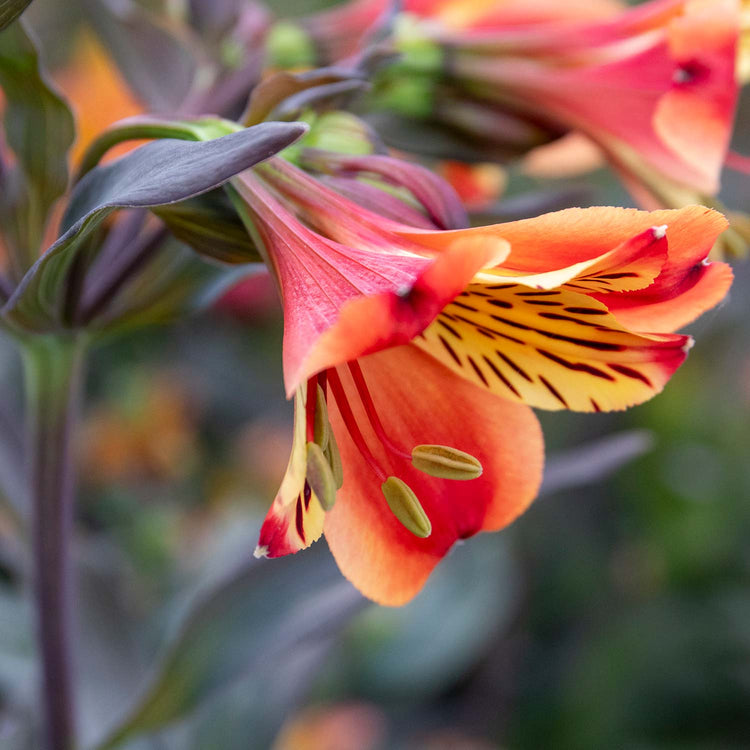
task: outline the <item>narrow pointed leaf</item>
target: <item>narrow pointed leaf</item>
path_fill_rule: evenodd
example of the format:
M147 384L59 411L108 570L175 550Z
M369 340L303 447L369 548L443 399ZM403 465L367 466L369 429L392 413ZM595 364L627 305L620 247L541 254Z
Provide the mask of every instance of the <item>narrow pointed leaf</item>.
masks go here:
M232 269L205 261L184 245L173 239L162 246L152 259L108 306L105 313L95 321L93 327L97 330L105 330L110 333L170 322L207 307L232 285L238 281L246 271L239 268Z
M0 0L0 30L4 29L12 23L24 10L30 4L31 0Z
M200 119L194 121L186 120L174 120L156 117L151 115L137 115L117 122L106 129L89 145L82 159L77 175L77 181L97 165L106 152L113 147L123 142L140 139L154 139L169 138L194 141L207 140L202 136L203 124L214 121L210 118Z
M628 430L603 437L597 440L551 456L546 464L543 483L540 489L539 496L546 495L565 489L583 486L601 481L634 460L649 452L654 447L654 436L648 430Z
M244 264L250 262L260 262L261 258L251 238L223 190L215 190L186 201L157 208L155 212L167 225L175 236L201 255L229 264Z
M146 208L179 202L218 187L231 177L276 153L301 136L305 129L302 124L266 123L209 141L195 142L166 139L152 142L111 163L91 171L76 187L62 222L63 234L32 267L1 312L10 324L32 331L42 331L58 328L66 324L62 311L68 271L83 247L85 238L116 207Z
M200 703L245 675L262 688L266 683L267 670L284 664L286 659L305 646L329 639L342 629L368 602L347 583L343 582L323 548L310 553L305 566L300 566L291 558L271 562L252 560L242 565L237 572L195 605L169 648L149 687L126 718L106 739L96 746L97 750L115 748L144 733L156 731L190 714Z
M186 100L194 84L198 65L196 57L188 46L186 39L178 38L162 20L152 15L138 3L124 3L111 0L84 0L88 21L99 36L108 52L116 62L118 69L138 98L152 111L174 111Z
M0 86L6 101L4 119L7 145L15 155L17 163L10 190L7 177L0 198L3 216L3 225L12 246L25 261L19 264L28 267L38 251L47 215L54 202L66 189L68 180L67 152L74 139L74 127L72 115L66 103L45 78L34 43L21 22L0 31Z

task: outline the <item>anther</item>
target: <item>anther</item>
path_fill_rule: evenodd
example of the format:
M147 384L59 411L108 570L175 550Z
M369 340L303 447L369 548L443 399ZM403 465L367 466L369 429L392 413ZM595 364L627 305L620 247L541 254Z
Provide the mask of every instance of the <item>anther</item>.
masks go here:
M412 463L415 468L427 474L438 478L460 480L468 480L475 479L482 475L483 469L481 462L475 457L470 454L448 446L438 445L417 445L412 452Z
M314 418L314 442L319 445L322 450L325 451L329 440L330 429L325 394L320 385L317 385L316 406Z
M311 488L324 510L328 511L333 507L336 497L336 482L330 465L318 443L308 442L306 455L307 459L306 478Z
M380 486L390 509L399 522L409 531L416 536L422 538L429 537L432 530L431 523L414 492L404 481L395 476L391 476Z
M327 460L331 468L337 490L341 488L344 480L342 463L341 458L333 430L329 430L329 440L324 452Z

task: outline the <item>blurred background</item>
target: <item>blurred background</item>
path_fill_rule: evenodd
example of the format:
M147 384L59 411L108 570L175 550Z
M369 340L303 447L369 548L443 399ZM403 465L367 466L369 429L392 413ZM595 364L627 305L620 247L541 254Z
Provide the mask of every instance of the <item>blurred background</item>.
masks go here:
M254 276L208 312L178 324L125 334L99 347L90 362L84 423L78 446L81 475L75 540L78 575L76 660L84 747L93 746L120 724L122 745L133 750L375 750L380 748L566 750L605 748L719 750L750 748L750 268L740 260L729 302L689 328L698 343L662 395L624 414L541 414L550 459L543 493L528 512L503 533L479 536L451 552L413 604L390 610L366 602L341 578L323 542L289 559L260 562L252 558L257 532L287 463L291 432L291 405L284 400L281 378L281 322L273 288L263 274ZM35 674L33 620L26 590L22 524L8 499L21 493L18 454L0 457L0 748L34 748ZM61 85L74 95L71 62L91 40L68 30L47 2L32 5L32 20L50 52ZM612 177L604 171L554 184L556 189L573 191L589 204L633 204ZM4 421L17 419L21 401L20 367L14 348L3 339L0 350ZM749 182L727 172L722 197L734 208L750 208ZM550 188L550 182L510 173L504 199ZM746 96L737 126L736 150L750 153L750 102ZM131 113L128 102L113 98L112 108L94 128ZM274 3L279 13L302 12L314 3ZM104 91L117 74L112 67L101 80Z

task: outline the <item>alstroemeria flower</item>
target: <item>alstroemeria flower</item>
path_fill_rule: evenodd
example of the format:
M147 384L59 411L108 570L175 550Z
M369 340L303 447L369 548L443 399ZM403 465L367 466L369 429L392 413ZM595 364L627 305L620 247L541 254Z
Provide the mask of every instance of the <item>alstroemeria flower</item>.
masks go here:
M343 574L369 597L389 605L405 602L419 590L433 568L457 540L509 524L534 498L541 476L543 444L538 424L530 406L595 411L624 408L657 394L684 359L692 339L672 332L723 298L732 278L727 265L703 262L718 233L727 225L722 216L701 206L650 213L616 208L572 209L523 221L470 229L438 230L426 214L405 207L408 223L374 213L278 157L234 180L246 207L246 219L279 286L284 309L284 376L288 395L295 398L294 442L288 471L261 531L258 555L279 556L307 547L324 532ZM355 158L361 171L397 175L399 161L376 156Z
M656 0L619 11L611 4L550 3L542 0L482 3L456 0L407 0L401 20L394 23L394 43L403 58L381 73L381 96L374 101L460 134L476 149L486 148L491 156L519 155L565 133L579 132L595 143L644 208L675 207L705 201L718 192L720 172L725 161L734 119L738 89L737 55L741 23L740 0ZM325 14L308 21L308 27L324 49L337 50L335 28ZM336 18L359 17L384 3L360 1L330 12Z

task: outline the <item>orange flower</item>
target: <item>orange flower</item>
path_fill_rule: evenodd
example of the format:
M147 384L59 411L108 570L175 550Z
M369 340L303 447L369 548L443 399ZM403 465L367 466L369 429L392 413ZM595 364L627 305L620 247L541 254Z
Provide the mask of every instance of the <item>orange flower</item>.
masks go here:
M284 371L287 393L295 398L294 440L287 473L261 531L257 554L276 557L307 547L323 533L344 575L369 597L386 604L400 604L415 596L436 564L458 539L506 526L532 502L541 478L543 446L539 426L530 407L587 411L622 409L657 394L684 359L692 339L672 332L724 298L732 277L725 264L704 262L710 247L727 224L721 215L702 207L649 213L617 208L572 209L522 221L471 229L436 229L440 222L426 217L447 195L433 176L424 193L425 214L412 213L411 225L368 210L278 157L234 180L244 202L246 220L279 287L285 314ZM417 186L428 179L419 167L394 164L389 157L370 156L363 172L404 176Z
M737 56L742 23L740 0L656 0L622 10L614 3L553 3L546 0L466 3L455 0L411 0L405 3L407 13L394 23L394 44L403 57L380 75L381 106L432 121L464 136L474 148L485 148L489 156L522 154L569 131L582 133L600 149L640 203L646 208L673 207L704 201L718 192L720 172L727 156L737 100L739 71ZM309 20L308 28L324 50L339 52L344 43L332 22L338 18L344 30L348 19L361 17L366 7L374 18L383 2L357 2Z

